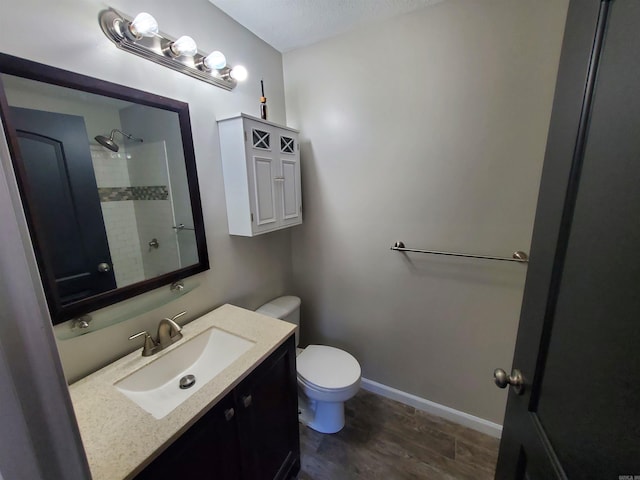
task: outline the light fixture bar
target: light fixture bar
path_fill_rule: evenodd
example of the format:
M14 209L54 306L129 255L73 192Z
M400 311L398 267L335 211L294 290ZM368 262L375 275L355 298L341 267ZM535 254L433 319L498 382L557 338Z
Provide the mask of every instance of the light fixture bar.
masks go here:
M231 68L227 66L220 70L204 71L198 67L207 55L199 51L193 56L181 55L177 57L163 53L177 40L161 32L149 37L136 38L126 30L133 19L111 8L100 12L99 23L104 33L118 48L197 79L227 90L232 90L237 84L237 80L230 75Z

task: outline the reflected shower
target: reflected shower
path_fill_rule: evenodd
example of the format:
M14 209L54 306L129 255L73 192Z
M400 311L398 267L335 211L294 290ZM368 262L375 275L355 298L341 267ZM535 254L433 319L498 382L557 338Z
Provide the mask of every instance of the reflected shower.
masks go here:
M119 152L119 146L114 140L114 136L116 132L131 140L138 142L143 142L143 139L135 137L129 134L117 129L113 129L108 137L101 135L96 136L95 140L103 146L110 150L114 152Z

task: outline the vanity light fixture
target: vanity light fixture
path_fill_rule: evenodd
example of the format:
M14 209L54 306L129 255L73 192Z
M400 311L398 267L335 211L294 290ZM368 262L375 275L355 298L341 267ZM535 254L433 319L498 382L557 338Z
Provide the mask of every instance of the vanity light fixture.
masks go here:
M240 65L230 69L229 74L230 77L238 81L244 81L248 77L248 73L245 67L244 67Z
M195 42L191 37L187 36L182 36L177 40L169 44L166 50L169 55L174 58L181 57L179 56L192 57L197 54L197 46Z
M136 16L124 31L132 36L134 40L139 40L144 37L153 37L158 34L158 24L154 17L144 11Z
M228 66L225 56L219 51L214 51L208 54L199 52L195 41L190 36L183 36L175 39L159 31L157 22L152 15L145 12L139 13L133 19L111 8L100 12L99 23L105 35L119 48L195 78L228 90L233 90L239 81L247 79L247 69L239 65L232 67Z
M203 70L209 72L213 70L223 70L227 65L226 58L222 52L218 51L214 51L202 59L202 62L197 67Z

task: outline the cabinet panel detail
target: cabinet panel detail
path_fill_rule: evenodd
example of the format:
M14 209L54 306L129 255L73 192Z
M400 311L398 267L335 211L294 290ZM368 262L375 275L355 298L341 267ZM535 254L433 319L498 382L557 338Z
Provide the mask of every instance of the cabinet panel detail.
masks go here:
M294 138L280 135L280 149L281 153L295 153L294 142Z
M252 135L253 147L259 149L270 150L270 133L268 132L256 129L252 129Z
M299 193L296 184L296 175L297 163L294 161L282 160L282 170L284 179L282 183L283 193L282 195L283 219L290 219L298 216L298 208L299 202L298 197Z
M256 204L257 222L258 225L263 225L267 223L272 223L276 221L274 185L272 180L273 176L273 161L269 158L253 157L255 194L257 200Z

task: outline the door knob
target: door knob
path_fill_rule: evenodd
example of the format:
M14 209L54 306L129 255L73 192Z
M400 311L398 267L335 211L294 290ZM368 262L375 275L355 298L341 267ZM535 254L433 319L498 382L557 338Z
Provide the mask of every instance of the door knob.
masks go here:
M111 267L108 263L104 262L103 263L99 263L97 267L98 271L102 273L111 271Z
M507 387L507 385L511 385L515 394L520 395L524 392L524 378L521 372L517 369L512 369L511 375L507 375L507 373L502 369L499 368L495 369L493 374L495 383L498 387L503 389Z
M251 406L252 402L252 397L251 395L247 395L242 397L242 402L244 407L247 408Z

